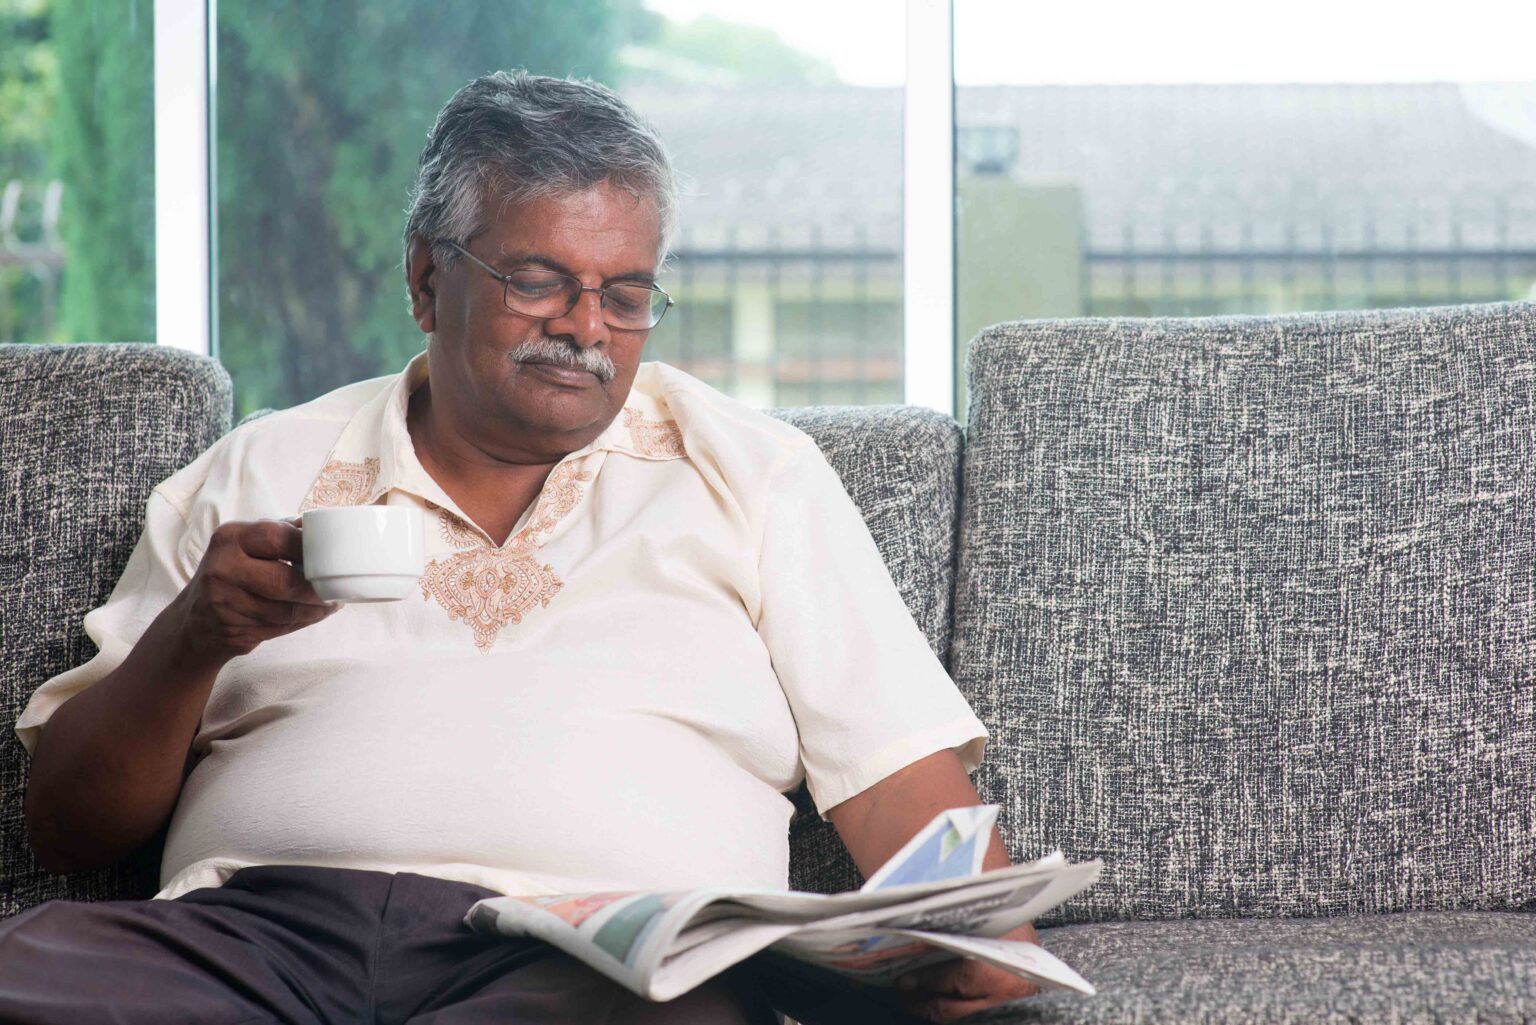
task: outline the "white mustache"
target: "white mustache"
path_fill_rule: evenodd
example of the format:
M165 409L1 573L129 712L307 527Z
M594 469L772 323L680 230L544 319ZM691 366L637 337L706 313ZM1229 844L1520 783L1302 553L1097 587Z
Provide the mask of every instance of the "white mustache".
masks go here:
M520 363L546 363L565 368L582 370L591 373L604 383L609 383L615 375L616 369L611 359L604 353L596 349L583 348L549 338L524 342L508 354L510 360Z

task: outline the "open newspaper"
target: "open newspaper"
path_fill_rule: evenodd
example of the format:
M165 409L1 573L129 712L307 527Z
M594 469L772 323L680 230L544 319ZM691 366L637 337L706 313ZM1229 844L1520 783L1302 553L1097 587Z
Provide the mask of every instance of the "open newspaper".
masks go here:
M920 966L957 957L979 958L1043 986L1093 993L1092 985L1038 945L997 939L1093 884L1101 869L1099 860L1069 865L1059 852L1030 863L985 872L980 871L999 806L986 805L945 811L917 834L857 891L833 895L754 889L705 889L677 892L634 891L487 898L472 905L464 920L477 933L538 937L588 964L645 998L662 1001L677 997L759 951L769 949L875 985L892 985L895 977Z

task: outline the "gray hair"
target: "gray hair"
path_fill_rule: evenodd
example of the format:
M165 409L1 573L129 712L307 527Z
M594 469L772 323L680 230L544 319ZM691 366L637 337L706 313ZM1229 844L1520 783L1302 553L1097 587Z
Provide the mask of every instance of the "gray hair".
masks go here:
M440 111L421 154L416 182L412 187L404 240L408 252L412 237L419 234L431 242L435 264L450 267L459 255L446 241L464 244L488 226L484 202L493 192L506 204L584 190L606 182L637 194L654 196L661 219L660 260L666 253L675 230L677 185L671 163L657 132L610 89L589 79L558 79L518 71L489 73L462 87Z

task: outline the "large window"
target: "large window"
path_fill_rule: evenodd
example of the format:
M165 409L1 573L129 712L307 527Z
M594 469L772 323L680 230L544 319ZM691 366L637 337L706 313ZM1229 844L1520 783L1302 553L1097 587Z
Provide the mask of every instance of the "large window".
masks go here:
M218 352L235 379L240 411L299 402L344 383L397 370L424 342L407 312L401 263L402 212L427 127L453 90L488 68L520 66L542 73L588 75L613 86L661 130L686 181L680 237L661 281L680 303L652 335L646 357L668 361L758 406L811 401L823 395L898 402L901 391L899 202L900 89L846 82L832 60L749 21L729 20L740 5L662 2L648 6L607 0L521 5L512 19L503 0L456 4L449 19L434 0L340 0L325 4L222 0L218 6ZM837 325L839 355L828 363L807 335L818 324ZM902 58L900 34L884 38L885 76L899 82ZM873 188L866 163L845 159L850 142L883 168ZM825 45L846 50L872 45L866 38L826 38ZM849 19L880 5L846 4ZM380 54L409 54L409 62L380 61Z
M756 406L917 401L949 408L950 374L973 333L997 321L1026 317L1208 315L1425 305L1536 297L1536 84L1522 12L1494 0L1464 0L1453 17L1420 22L1397 5L1296 0L1282 9L1182 0L1152 6L1117 0L1041 7L1002 0L784 0L761 6L718 0L574 0L562 4L416 0L0 0L0 341L154 340L156 258L166 294L211 299L206 343L167 326L161 341L214 350L235 377L238 412L299 402L353 380L396 371L424 342L406 311L399 236L416 158L435 112L460 84L493 67L591 76L613 86L661 130L685 179L680 233L662 279L680 303L651 337L647 357L668 361ZM156 22L187 25L214 11L212 76L155 82ZM211 175L213 217L168 228L169 215L207 207L179 191L186 175ZM166 95L185 97L188 80L213 112L167 115ZM154 220L157 135L172 143L160 149L161 224Z
M153 0L0 0L0 342L155 341L155 316Z

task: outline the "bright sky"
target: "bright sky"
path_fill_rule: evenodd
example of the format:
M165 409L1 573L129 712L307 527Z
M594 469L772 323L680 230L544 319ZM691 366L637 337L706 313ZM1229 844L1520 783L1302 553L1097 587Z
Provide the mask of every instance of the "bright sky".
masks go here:
M1397 0L1162 0L955 0L956 81L960 84L1267 82L1536 81L1536 4L1528 0L1460 0L1453 4L1412 4ZM647 7L681 21L703 13L772 29L795 47L828 59L846 82L867 85L901 85L905 55L905 0L646 0Z

